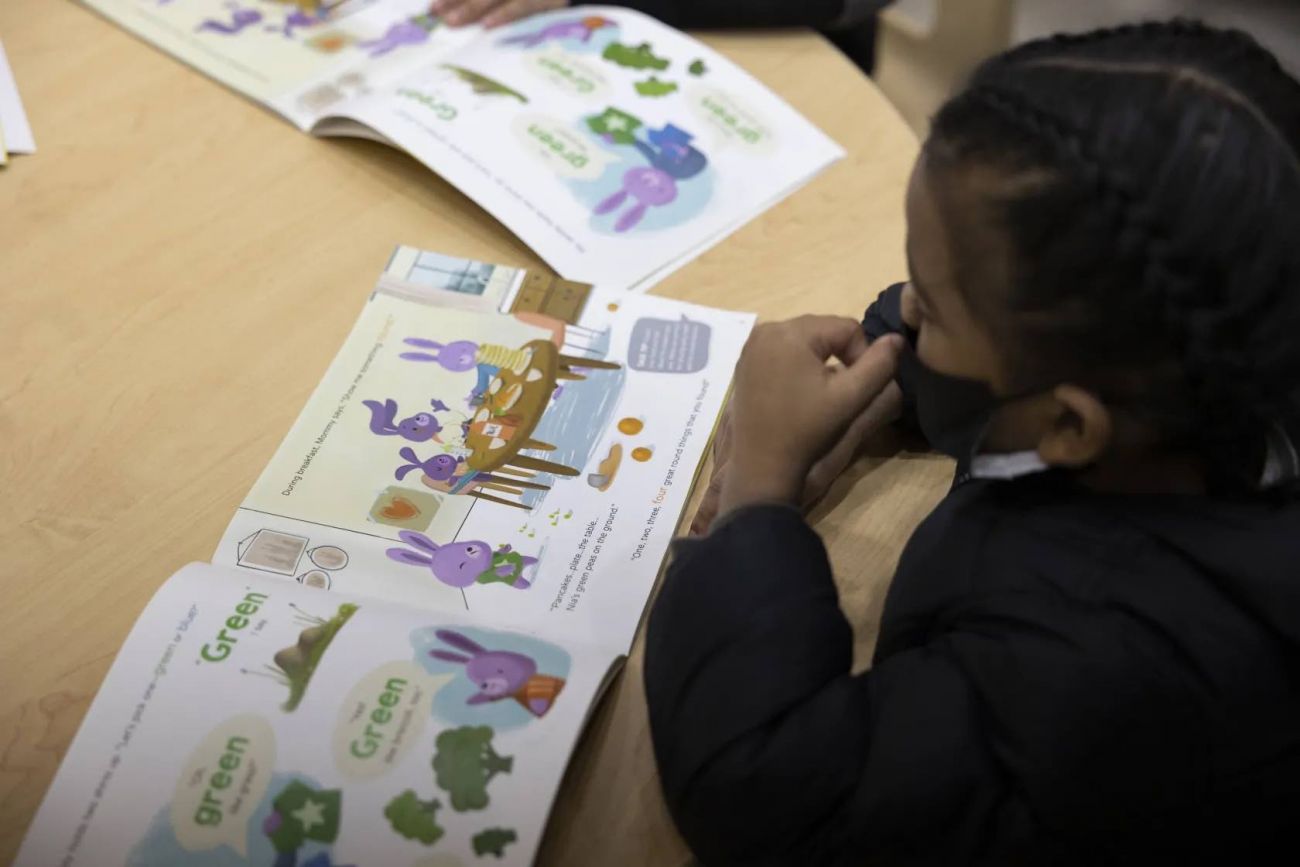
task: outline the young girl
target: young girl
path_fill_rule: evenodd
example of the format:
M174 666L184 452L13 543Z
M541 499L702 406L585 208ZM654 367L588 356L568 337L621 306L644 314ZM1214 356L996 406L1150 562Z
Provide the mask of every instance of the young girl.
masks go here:
M912 178L908 202L910 285L887 292L868 315L872 346L855 322L811 317L757 329L738 369L719 516L706 538L681 543L649 624L645 677L654 744L668 804L683 834L704 864L1037 864L1292 863L1300 841L1300 507L1293 433L1300 418L1300 86L1246 35L1175 21L1034 42L989 61L938 115ZM886 401L896 376L928 441L960 460L958 482L906 546L886 603L873 668L851 675L851 630L840 611L823 545L798 512L808 471Z

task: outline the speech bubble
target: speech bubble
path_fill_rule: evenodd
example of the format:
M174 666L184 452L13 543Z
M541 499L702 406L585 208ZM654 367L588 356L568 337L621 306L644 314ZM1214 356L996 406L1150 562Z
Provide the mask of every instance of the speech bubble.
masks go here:
M227 720L209 733L192 753L174 791L170 807L170 819L177 841L188 851L203 851L225 845L247 858L247 823L257 810L270 782L275 755L275 734L269 723L256 714L241 714Z
M690 91L689 105L696 116L717 134L719 143L726 143L760 154L771 153L776 147L775 129L754 110L749 108L738 99L725 91L712 87L697 87Z
M565 122L543 115L519 115L512 123L512 129L527 153L535 157L551 171L562 177L580 180L595 180L603 174L607 166L615 157L587 140Z
M708 365L711 328L707 324L690 320L683 316L678 320L640 318L633 326L627 358L630 369L652 372L689 374L701 371Z
M565 51L551 47L531 55L532 70L544 80L564 92L588 98L599 98L609 90L609 80L599 67Z
M380 666L362 677L351 690L341 706L333 737L333 750L337 767L347 777L358 780L375 778L394 768L417 741L431 714L432 695L453 679L452 675L431 675L410 661L394 661Z

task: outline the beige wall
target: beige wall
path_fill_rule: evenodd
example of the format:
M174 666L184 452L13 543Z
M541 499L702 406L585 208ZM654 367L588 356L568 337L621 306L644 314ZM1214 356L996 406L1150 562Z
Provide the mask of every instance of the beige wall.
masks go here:
M1247 30L1272 50L1292 73L1300 76L1300 0L898 0L883 16L876 77L878 83L916 132L924 136L930 116L968 70L981 58L1020 41L1059 32L1085 30L1126 22L1177 17L1199 18L1213 24ZM933 32L940 3L951 23L946 32Z
M1016 4L1013 31L1017 41L1066 30L1089 29L1125 21L1158 18L1182 17L1199 18L1213 24L1246 30L1271 49L1293 74L1300 74L1300 0L1021 0Z

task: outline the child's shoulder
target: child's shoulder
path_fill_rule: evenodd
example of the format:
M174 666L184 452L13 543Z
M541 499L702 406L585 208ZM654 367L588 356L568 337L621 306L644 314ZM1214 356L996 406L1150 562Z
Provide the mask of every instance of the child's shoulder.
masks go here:
M1226 502L1207 497L1139 497L1097 496L1063 481L1046 477L1005 482L976 481L955 488L918 530L903 554L891 593L892 613L916 623L955 625L976 621L1009 622L1064 635L1103 631L1199 660L1211 669L1221 668L1218 654L1230 646L1236 657L1260 666L1275 651L1278 638L1300 647L1300 583L1293 580L1294 564L1300 561L1300 502Z

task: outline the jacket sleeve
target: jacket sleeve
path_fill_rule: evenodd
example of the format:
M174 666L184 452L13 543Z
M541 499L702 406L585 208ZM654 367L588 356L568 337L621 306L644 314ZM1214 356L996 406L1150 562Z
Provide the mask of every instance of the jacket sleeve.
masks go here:
M862 324L863 330L869 341L873 341L888 334L900 334L915 344L915 332L903 322L901 307L902 293L906 283L896 283L883 291L865 312ZM909 432L920 432L916 416L915 393L908 382L900 378L898 382L902 395L902 407L898 424Z
M645 681L653 742L667 804L682 834L705 865L863 863L863 857L881 857L892 863L972 863L991 824L1015 821L1017 816L982 734L974 695L962 671L940 645L895 654L867 673L852 675L852 634L840 609L823 543L795 510L777 506L757 506L732 514L704 539L681 542L648 624Z
M839 23L844 19L847 9L845 0L804 0L797 2L790 0L619 0L610 4L633 9L652 16L671 26L686 29L735 28L739 27L764 28L798 27L802 26L823 28Z

